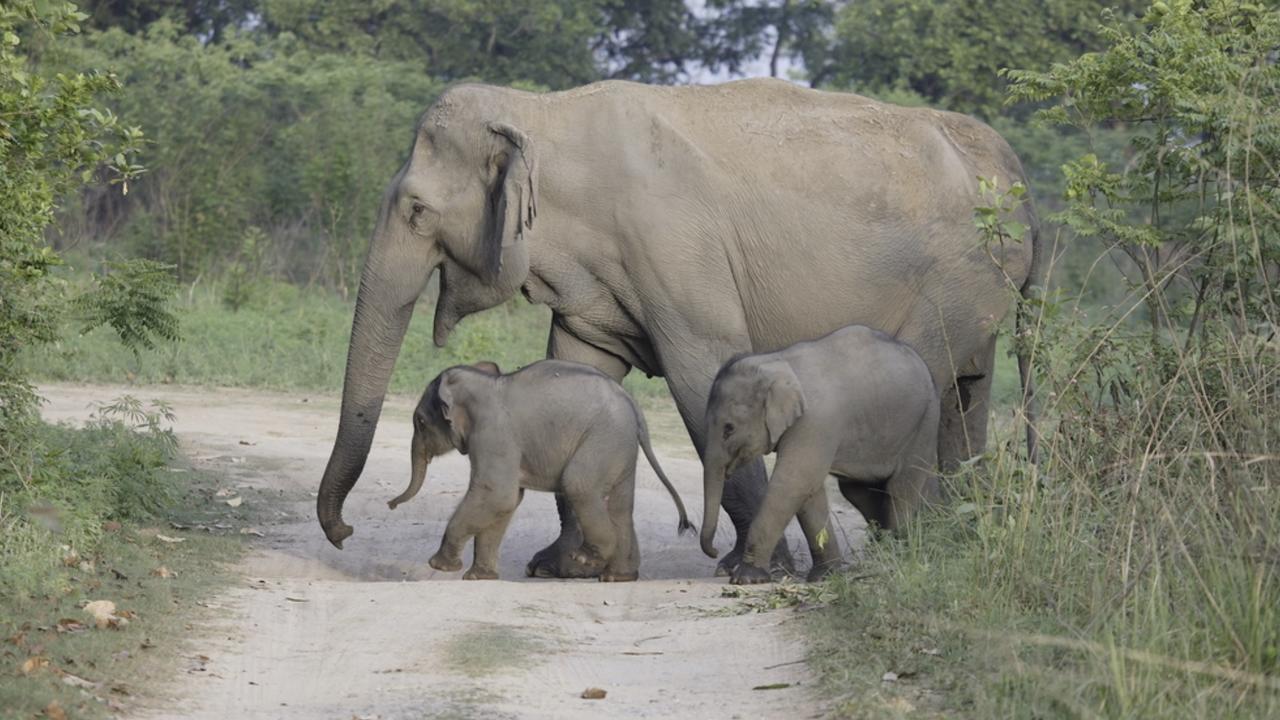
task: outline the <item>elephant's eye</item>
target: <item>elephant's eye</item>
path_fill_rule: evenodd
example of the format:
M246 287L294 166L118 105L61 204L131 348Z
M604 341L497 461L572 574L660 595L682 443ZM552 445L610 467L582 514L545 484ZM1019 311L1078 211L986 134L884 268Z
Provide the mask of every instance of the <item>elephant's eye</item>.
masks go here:
M427 208L425 204L418 202L414 202L411 208L411 216L413 220L416 220L424 214Z
M728 439L735 431L735 426L731 423L725 423L723 430L723 435L724 439Z

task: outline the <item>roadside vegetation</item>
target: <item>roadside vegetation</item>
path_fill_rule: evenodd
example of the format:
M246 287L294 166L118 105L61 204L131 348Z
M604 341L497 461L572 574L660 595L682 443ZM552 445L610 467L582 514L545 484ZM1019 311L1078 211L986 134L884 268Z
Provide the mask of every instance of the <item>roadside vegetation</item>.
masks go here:
M1016 432L1003 432L984 457L946 479L952 502L912 528L908 537L870 544L855 570L829 582L830 603L812 623L812 661L845 717L941 717L1264 718L1280 716L1280 402L1280 340L1276 335L1280 257L1280 74L1273 52L1280 40L1280 11L1246 3L1154 3L1141 28L1106 27L1107 50L1042 72L1012 72L1014 98L1051 101L1039 117L1084 130L1124 123L1133 138L1125 164L1109 164L1090 154L1064 165L1066 187L1059 240L1078 234L1102 240L1128 274L1129 298L1107 308L1084 305L1078 289L1059 288L1023 307L1034 328L1023 338L1037 358L1043 439L1039 466L1027 463ZM986 228L992 241L1016 241L1017 232L992 219Z

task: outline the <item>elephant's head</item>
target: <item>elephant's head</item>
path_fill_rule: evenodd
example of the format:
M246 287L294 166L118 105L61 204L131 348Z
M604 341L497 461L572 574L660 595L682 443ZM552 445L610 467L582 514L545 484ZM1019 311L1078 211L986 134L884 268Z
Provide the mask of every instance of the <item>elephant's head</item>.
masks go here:
M416 496L424 482L428 466L433 459L457 449L466 455L467 451L466 439L470 420L465 414L465 410L458 405L455 397L457 380L453 368L438 375L426 388L413 414L413 434L411 446L411 475L409 487L400 495L388 502L388 508L393 509ZM501 370L495 363L484 361L470 367L490 375L499 375Z
M701 531L701 546L706 555L715 558L718 554L713 544L725 479L736 469L775 449L786 431L804 412L805 400L799 381L789 364L780 360L762 361L748 356L726 364L716 377L709 398L705 419L706 446L703 454L704 474L704 518Z
M501 89L465 85L448 91L435 102L419 123L410 156L386 190L362 275L351 334L338 433L317 497L317 515L329 541L340 548L353 529L342 520L342 504L364 468L392 370L417 300L435 269L441 270L440 289L434 320L434 342L441 347L461 317L501 304L519 290L529 271L528 237L537 211L537 159L534 143L511 112L509 96Z

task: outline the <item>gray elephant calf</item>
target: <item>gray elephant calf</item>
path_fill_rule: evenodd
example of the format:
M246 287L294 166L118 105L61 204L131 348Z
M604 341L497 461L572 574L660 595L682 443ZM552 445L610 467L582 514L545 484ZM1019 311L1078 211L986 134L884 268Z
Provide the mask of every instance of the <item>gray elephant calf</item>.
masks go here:
M430 460L456 449L471 458L470 486L447 526L439 551L428 561L433 568L445 571L461 570L461 550L470 538L475 537L474 560L464 579L496 579L499 547L511 517L526 489L561 493L576 514L583 533L583 544L558 560L557 577L598 577L603 581L630 581L638 578L639 554L632 516L638 444L674 500L679 513L679 533L692 529L681 499L654 458L642 412L617 382L588 365L546 359L504 376L493 363L454 367L443 372L428 385L413 415L412 472L409 488L388 504L392 509L413 497L422 486Z
M778 352L743 356L730 361L719 372L712 387L705 418L707 446L704 456L705 509L701 537L703 550L711 557L718 555L713 543L725 477L739 467L775 450L778 455L763 504L750 525L745 552L730 580L735 584L769 582L769 559L788 522L797 515L815 561L808 579L816 581L840 563L840 553L830 523L824 480L829 473L838 476L841 493L872 523L893 531L939 492L935 472L940 399L927 366L914 350L881 332L857 325L845 327L817 340L798 343Z

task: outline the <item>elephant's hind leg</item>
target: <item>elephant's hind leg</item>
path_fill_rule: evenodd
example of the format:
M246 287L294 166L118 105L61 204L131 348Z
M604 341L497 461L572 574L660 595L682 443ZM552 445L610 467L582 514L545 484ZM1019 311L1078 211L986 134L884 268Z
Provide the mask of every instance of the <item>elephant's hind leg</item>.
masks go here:
M938 431L936 453L941 468L945 471L954 470L960 462L984 451L986 446L991 387L994 375L996 339L993 335L968 368L964 369L954 382L941 389L941 416Z
M580 524L571 503L567 501L563 493L556 492L556 504L561 526L561 533L552 544L535 553L526 566L526 576L546 578L583 577L584 568L578 566L568 557L584 543ZM586 364L595 367L620 383L629 371L629 366L617 357L591 345L578 338L563 327L560 316L554 316L548 342L547 357Z
M530 577L550 578L565 577L580 577L571 570L572 563L569 559L569 554L581 546L583 539L580 525L572 506L563 493L554 493L562 530L552 544L535 553L526 567L526 575Z
M870 485L864 482L839 477L838 486L842 495L863 515L868 527L868 534L872 536L879 530L883 528L887 520L886 516L887 496L882 485Z
M639 547L634 524L634 509L635 479L633 470L629 475L623 478L614 486L607 500L607 510L616 541L613 555L600 576L602 582L624 582L637 580L640 561Z
M887 499L885 507L885 530L897 531L916 514L931 504L936 503L942 498L936 470L935 440L932 433L927 428L917 440L915 452L909 454L901 466L885 484Z

